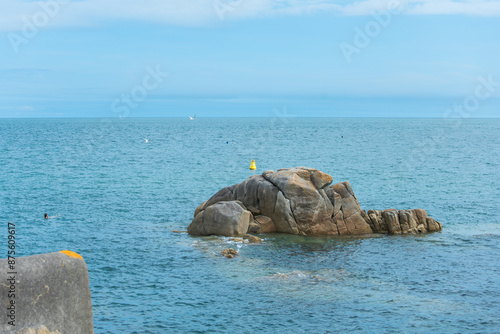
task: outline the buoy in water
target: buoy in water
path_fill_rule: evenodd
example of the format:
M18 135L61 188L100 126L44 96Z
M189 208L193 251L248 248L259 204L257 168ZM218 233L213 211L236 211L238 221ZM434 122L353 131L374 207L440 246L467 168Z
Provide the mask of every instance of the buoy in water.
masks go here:
M250 169L252 170L256 170L257 168L255 162L255 160L251 160L251 162Z

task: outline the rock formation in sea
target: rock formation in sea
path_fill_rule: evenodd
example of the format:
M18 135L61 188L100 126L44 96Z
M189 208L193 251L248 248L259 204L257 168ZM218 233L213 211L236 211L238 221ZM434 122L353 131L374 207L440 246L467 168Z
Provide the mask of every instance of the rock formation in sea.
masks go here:
M195 211L193 220L188 228L188 234L195 235L242 236L248 233L284 233L306 235L355 235L376 233L397 234L434 232L442 230L442 224L427 215L426 211L422 209L403 210L389 209L381 211L375 210L363 211L348 181L331 185L333 177L314 168L296 167L292 168L265 171L262 175L253 175L241 183L222 189L198 207Z

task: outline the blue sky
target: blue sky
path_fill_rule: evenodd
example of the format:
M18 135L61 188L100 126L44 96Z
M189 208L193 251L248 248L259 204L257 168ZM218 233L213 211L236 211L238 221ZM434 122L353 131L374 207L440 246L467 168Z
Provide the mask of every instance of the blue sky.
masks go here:
M500 117L500 1L398 1L260 0L147 0L143 1L91 0L70 1L64 0L33 1L3 0L0 18L0 117L119 117L184 117L190 113L202 117L273 117L274 110L285 110L295 116L368 117Z

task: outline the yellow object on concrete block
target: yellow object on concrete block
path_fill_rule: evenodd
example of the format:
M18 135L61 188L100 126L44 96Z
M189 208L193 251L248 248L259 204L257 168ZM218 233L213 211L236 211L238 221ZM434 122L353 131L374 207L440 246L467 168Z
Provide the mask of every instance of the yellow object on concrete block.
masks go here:
M83 259L83 257L77 253L67 250L64 250L59 252L69 256L73 258Z
M255 160L251 160L251 162L250 169L252 170L256 170L257 168L255 162Z

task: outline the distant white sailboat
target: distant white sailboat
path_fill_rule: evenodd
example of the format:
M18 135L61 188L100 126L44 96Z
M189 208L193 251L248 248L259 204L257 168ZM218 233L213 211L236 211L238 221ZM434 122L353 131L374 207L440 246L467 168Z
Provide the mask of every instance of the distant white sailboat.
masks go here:
M148 143L149 143L149 139L144 138L145 142Z
M195 120L196 116L196 113L195 115L191 117L190 115L189 118L191 120Z

